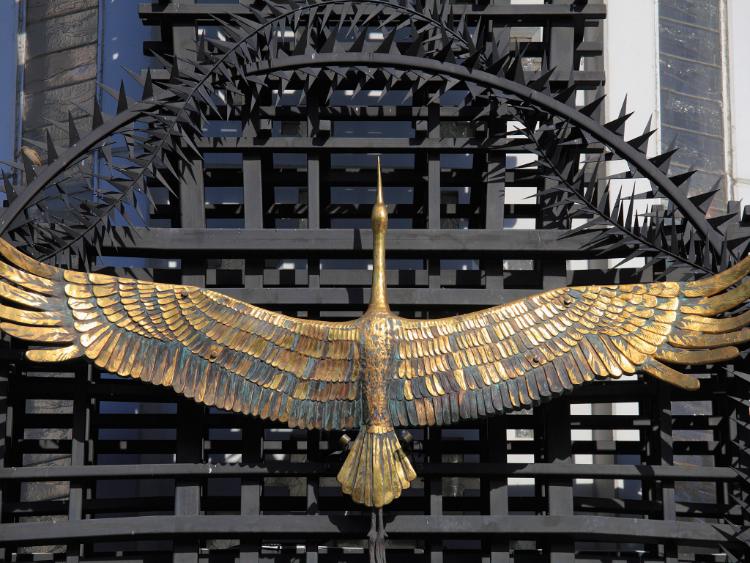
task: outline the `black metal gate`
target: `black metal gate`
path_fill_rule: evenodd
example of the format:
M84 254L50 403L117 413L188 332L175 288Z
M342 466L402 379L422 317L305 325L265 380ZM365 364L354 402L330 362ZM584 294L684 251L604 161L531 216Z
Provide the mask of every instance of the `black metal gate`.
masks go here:
M102 120L95 108L92 134L71 133L71 148L59 155L57 171L25 169L27 188L11 199L1 226L21 247L75 266L108 267L119 274L212 287L255 304L295 315L330 319L357 316L368 302L369 217L374 185L374 152L383 154L385 196L392 213L388 269L392 308L405 317L438 317L496 304L539 290L569 284L646 281L665 273L663 261L606 269L633 251L631 238L603 248L594 231L567 237L578 224L567 211L581 208L575 218L590 219L585 202L555 207L555 186L580 180L562 169L585 154L604 167L620 160L630 171L612 181L645 178L666 203L662 218L692 224L709 257L698 265L720 265L722 241L741 240L748 230L737 216L716 230L689 200L681 178L668 178L669 155L647 159L643 139L622 140L624 119L593 125L600 111L603 5L570 0L531 5L500 2L348 2L332 0L308 4L164 2L140 6L143 23L159 27L162 41L149 45L166 69L141 74L145 99L136 102L119 93L118 116ZM341 494L334 477L341 458L340 434L291 430L178 399L163 389L103 373L80 362L56 370L23 362L18 342L10 342L2 351L0 403L4 426L0 539L7 561L158 561L363 560L369 515ZM421 477L386 513L389 560L563 561L729 561L742 559L749 541L747 501L748 377L741 365L713 368L697 393L687 393L643 377L596 384L531 411L447 429L412 430L411 455ZM148 154L134 132L159 130L158 112L179 121L183 140L166 143L161 176L146 174L112 206L128 217L90 237L81 234L95 215L81 212L62 235L50 219L29 226L27 209L60 177L94 178L110 186L138 174ZM130 176L91 175L91 154L96 166L130 157ZM581 168L581 182L594 186L599 202L616 199L596 182L608 173ZM121 134L113 158L100 143ZM523 136L539 126L554 137ZM560 123L575 128L576 151L567 151L574 137ZM172 87L174 98L158 97Z

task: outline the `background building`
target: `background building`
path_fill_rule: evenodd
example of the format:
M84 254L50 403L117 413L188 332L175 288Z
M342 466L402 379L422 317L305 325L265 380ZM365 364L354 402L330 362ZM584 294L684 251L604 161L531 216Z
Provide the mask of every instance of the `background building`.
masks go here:
M530 162L528 154L496 153L468 141L486 133L486 116L460 92L448 92L436 103L362 83L335 91L327 105L340 109L322 117L316 100L302 98L299 87L278 85L262 103L273 109L246 131L240 118L207 123L202 160L194 163L193 185L184 176L174 196L154 187L155 206L145 220L154 230L123 251L107 244L97 264L128 275L216 287L259 305L297 315L335 319L354 316L367 300L369 258L357 229L366 229L373 192L373 153L384 152L386 199L393 204L391 226L404 232L388 262L394 307L406 316L427 317L466 311L563 284L638 279L641 262L632 262L608 274L600 270L620 261L592 260L576 243L530 234L551 227L536 198L540 180L513 169ZM691 532L711 528L745 534L747 488L736 485L737 445L744 439L737 413L746 408L746 395L733 404L741 376L729 375L699 396L674 395L652 382L629 382L544 406L533 413L441 430L414 430L416 462L455 464L456 471L441 465L394 507L390 556L505 561L724 561L737 559L738 549ZM150 535L140 527L132 539L114 533L82 537L43 534L5 548L5 556L19 560L130 561L254 561L260 558L352 560L363 557L364 518L350 517L336 536L320 531L327 514L345 515L355 508L339 495L329 470L297 469L293 476L259 476L241 470L224 477L191 475L187 470L155 478L142 467L229 462L252 468L257 461L325 463L337 459L338 436L287 430L223 414L77 364L64 372L44 372L20 363L9 351L5 467L102 467L103 479L79 474L70 479L15 478L3 480L2 523L83 520L80 529L102 533L96 519L153 515L168 517L291 515L285 535L199 533ZM602 121L617 119L627 94L626 140L640 135L649 122L659 128L647 144L650 157L674 145L682 149L672 161L672 175L694 168L696 190L719 184L712 213L721 215L730 201L750 201L750 166L740 155L750 154L750 111L742 102L750 87L750 72L741 55L750 51L750 38L743 32L750 8L743 0L670 1L640 0L451 2L456 12L469 11L469 29L486 24L513 49L528 49L522 63L530 77L552 67L551 89L558 93L571 79L579 109L594 100L600 83L605 94ZM0 159L13 161L28 141L46 141L46 130L61 147L67 145L71 120L80 131L88 130L94 99L110 114L119 105L99 84L118 90L121 80L134 100L142 90L125 69L165 74L150 52L190 58L198 37L225 38L213 15L245 11L249 2L180 1L140 5L129 0L23 1L0 5L0 68L6 78L1 84ZM495 534L492 518L528 518L528 532ZM461 516L488 516L486 530L456 528ZM501 475L461 470L478 463L503 465ZM575 529L570 536L549 531L550 516ZM444 518L445 534L430 533L427 516ZM374 46L386 41L386 34L374 27L365 40ZM184 228L199 230L201 242L194 247L183 238ZM623 180L620 190L646 190L643 181ZM263 138L266 147L257 150L236 140ZM300 29L289 29L278 40L299 42ZM50 388L20 384L20 376L50 383ZM270 18L265 1L251 3ZM558 463L582 466L566 473ZM502 179L490 173L500 163ZM310 140L324 132L322 145Z

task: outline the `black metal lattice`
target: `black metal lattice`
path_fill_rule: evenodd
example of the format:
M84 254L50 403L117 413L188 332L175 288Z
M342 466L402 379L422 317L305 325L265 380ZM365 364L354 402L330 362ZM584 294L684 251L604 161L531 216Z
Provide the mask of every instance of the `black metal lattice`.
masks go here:
M369 221L375 152L383 154L385 193L391 214L388 272L392 307L403 316L434 317L468 311L564 284L647 281L665 272L664 260L606 271L606 266L632 254L632 246L617 244L602 253L587 245L597 234L567 237L574 225L548 204L559 181L523 163L534 153L528 141L507 134L533 104L522 98L514 105L440 71L457 61L465 69L471 50L451 49L442 35L458 33L452 45L482 37L476 71L517 76L522 84L538 82L547 99L564 100L574 117L597 112L595 91L602 83L601 4L574 1L530 5L493 2L466 3L322 2L314 17L295 3L220 4L181 1L140 6L143 24L158 26L162 39L145 47L187 73L201 57L219 54L237 35L278 19L267 35L283 56L257 62L270 68L258 81L254 98L218 86L195 103L204 109L193 152L186 142L172 177L143 177L142 191L154 200L148 205L134 196L131 208L146 210L145 225L113 226L75 250L95 267L105 264L120 274L213 287L261 306L300 316L337 319L358 315L368 301ZM0 540L6 561L151 561L362 560L370 516L340 493L334 477L342 457L337 433L297 431L192 404L163 389L105 374L87 365L43 366L24 363L18 342L7 343L0 374L4 428ZM704 373L700 392L688 393L645 378L595 384L529 412L443 429L414 430L411 454L420 477L386 512L389 561L411 558L507 561L728 561L742 559L748 543L747 474L748 377L742 363ZM608 159L617 154L645 176L649 165L667 171L669 161L649 160L640 152L644 139L631 140L627 154L594 135L585 152ZM429 34L439 46L420 55L425 67L414 72L377 72L377 58L408 56L418 30ZM358 34L330 33L341 48L327 51L320 36L357 18ZM723 249L749 232L737 217L724 223ZM167 90L175 70L153 70L144 83ZM28 250L36 248L16 221L11 232ZM297 75L287 66L309 55L305 36L314 55ZM140 103L122 99L121 122ZM620 138L622 122L602 127ZM40 227L38 254L49 249ZM326 56L318 74L304 72ZM330 72L324 88L315 78ZM666 188L682 181L663 177ZM213 114L207 97L220 108Z

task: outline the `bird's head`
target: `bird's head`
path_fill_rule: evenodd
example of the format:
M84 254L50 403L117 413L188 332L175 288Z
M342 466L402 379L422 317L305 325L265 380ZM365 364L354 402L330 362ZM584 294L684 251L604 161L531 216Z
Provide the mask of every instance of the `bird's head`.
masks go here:
M377 233L386 231L388 222L388 213L386 205L384 204L381 172L380 157L377 158L377 185L376 200L372 212L371 219L373 232Z

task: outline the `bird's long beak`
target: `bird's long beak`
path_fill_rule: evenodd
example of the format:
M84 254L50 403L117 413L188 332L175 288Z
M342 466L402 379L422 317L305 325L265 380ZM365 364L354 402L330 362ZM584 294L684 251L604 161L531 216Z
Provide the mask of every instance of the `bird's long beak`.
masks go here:
M373 245L373 270L370 305L368 311L390 311L387 301L385 254L386 235L388 220L387 208L384 203L380 157L377 157L377 188L375 205L373 206L372 217Z
M377 184L376 199L375 203L380 205L384 204L383 193L380 156L377 156Z

